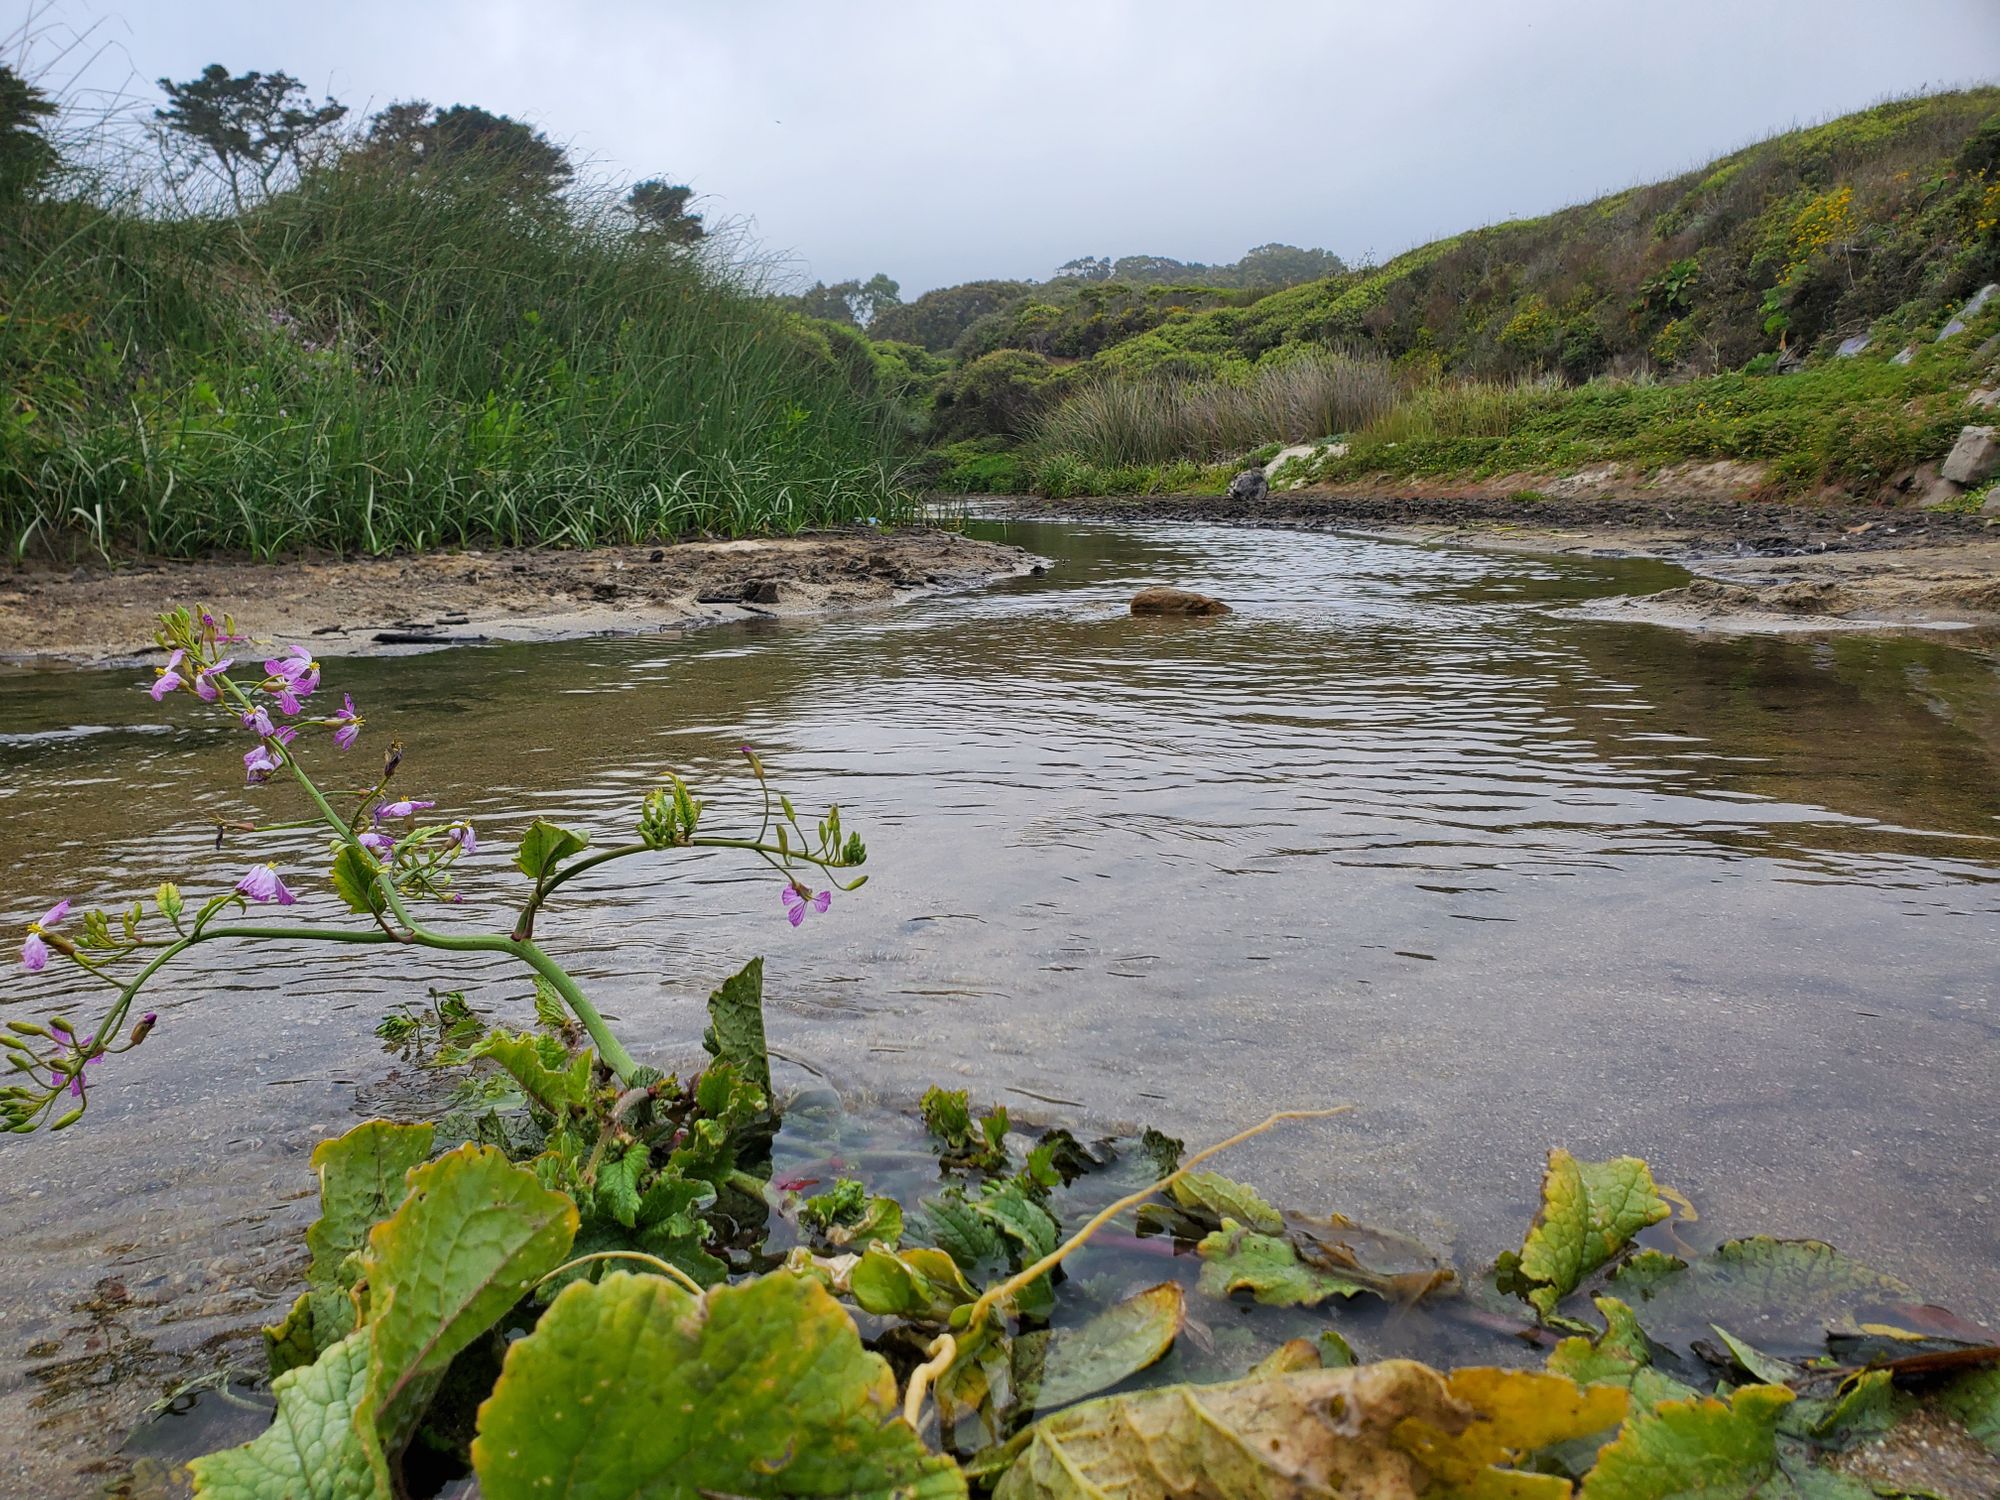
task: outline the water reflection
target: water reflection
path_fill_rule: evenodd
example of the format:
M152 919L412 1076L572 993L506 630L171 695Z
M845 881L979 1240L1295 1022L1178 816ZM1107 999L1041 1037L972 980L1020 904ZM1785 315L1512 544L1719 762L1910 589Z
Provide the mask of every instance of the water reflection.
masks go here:
M1536 606L1671 582L1658 565L1478 556L1316 534L1012 526L1008 537L1062 560L1050 577L889 613L657 638L339 663L328 675L344 687L404 741L409 786L502 836L536 813L617 833L658 766L675 766L713 796L711 818L751 813L735 746L752 740L807 803L839 800L872 851L870 887L794 933L771 881L719 857L664 861L636 888L587 876L544 930L643 1051L686 1057L711 983L753 951L769 956L773 1041L793 1071L899 1107L939 1079L1010 1104L1018 1118L1104 1132L1148 1123L1199 1141L1278 1107L1356 1101L1356 1115L1255 1142L1239 1165L1301 1208L1350 1212L1475 1260L1520 1232L1546 1147L1640 1152L1725 1227L1827 1237L1973 1315L2000 1306L2000 1218L1985 1161L1997 1127L1993 942L2000 910L2000 686L1991 657L1923 640L1697 640L1642 626L1551 622ZM201 1341L276 1308L296 1261L309 1142L372 1107L421 1108L396 1089L368 1028L429 983L465 988L489 1011L526 1016L528 985L486 959L398 974L365 949L329 985L280 952L241 956L219 974L178 973L160 992L161 1032L108 1076L85 1130L1 1144L0 1425L63 1452L159 1395L172 1361L137 1361L118 1388L56 1383L29 1349L86 1335L79 1306L106 1275L148 1286L147 1255L175 1268L133 1324L169 1355L199 1364ZM115 899L170 873L190 888L221 888L247 860L208 826L263 805L236 787L239 744L153 709L126 674L13 673L0 679L0 911L18 923L64 893ZM1133 620L1123 601L1149 581L1203 587L1237 607L1222 621ZM515 883L497 854L466 882L465 922L486 921ZM287 856L305 870L324 856L305 838Z

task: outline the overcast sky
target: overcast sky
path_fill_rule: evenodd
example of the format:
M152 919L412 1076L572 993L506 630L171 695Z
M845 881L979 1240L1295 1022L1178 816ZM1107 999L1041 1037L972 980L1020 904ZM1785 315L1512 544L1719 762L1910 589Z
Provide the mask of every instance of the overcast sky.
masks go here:
M290 73L356 107L411 97L470 103L529 119L621 179L663 174L694 185L710 218L748 218L768 250L790 252L800 272L831 281L886 270L908 294L979 276L1043 276L1072 255L1146 253L1219 262L1272 239L1379 259L1443 233L1550 209L1694 165L1753 139L1915 89L2000 79L2000 0L1207 0L310 0L0 0L0 16L36 13L47 31L98 25L96 82L191 76L207 63Z

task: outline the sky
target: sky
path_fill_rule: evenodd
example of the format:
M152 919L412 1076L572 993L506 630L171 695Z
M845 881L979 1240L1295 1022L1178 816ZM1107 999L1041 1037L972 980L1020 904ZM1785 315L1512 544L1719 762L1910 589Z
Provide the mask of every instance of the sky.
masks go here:
M929 287L988 276L1043 278L1073 256L1145 253L1223 262L1270 240L1328 248L1354 261L1670 175L1766 135L1920 89L2000 80L2000 0L1148 0L66 0L0 0L0 31L27 18L46 60L69 32L89 36L50 76L64 82L89 58L82 83L151 95L153 78L189 78L208 63L288 73L358 109L407 98L475 104L532 121L614 180L660 175L694 186L709 219L740 222L791 277L832 281L887 271L909 297Z

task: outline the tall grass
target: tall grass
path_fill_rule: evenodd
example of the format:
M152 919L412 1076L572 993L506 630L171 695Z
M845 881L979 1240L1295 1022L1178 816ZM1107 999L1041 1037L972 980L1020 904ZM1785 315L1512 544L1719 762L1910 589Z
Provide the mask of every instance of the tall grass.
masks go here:
M1546 375L1508 380L1444 379L1415 387L1363 427L1360 436L1372 443L1397 443L1471 437L1509 437L1528 419L1559 404L1568 386L1559 376Z
M0 413L0 532L16 554L92 549L183 556L220 549L266 556L307 548L376 551L478 542L588 544L712 532L786 531L896 512L905 505L889 412L781 314L746 294L727 269L629 232L602 202L532 213L480 178L415 180L349 156L308 173L298 185L239 216L169 214L110 203L96 193L10 206L0 237L0 369L9 397Z
M1395 386L1385 363L1324 350L1313 350L1259 366L1242 379L1185 380L1111 377L1081 388L1041 418L1035 443L1046 452L1076 455L1097 465L1123 466L1220 459L1277 440L1299 442L1357 429L1385 414L1395 399Z

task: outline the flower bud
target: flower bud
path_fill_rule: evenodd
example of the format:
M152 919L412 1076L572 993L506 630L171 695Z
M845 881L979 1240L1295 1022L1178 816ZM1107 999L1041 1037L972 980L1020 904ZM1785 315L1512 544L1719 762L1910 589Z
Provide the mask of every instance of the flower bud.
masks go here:
M127 1046L136 1046L142 1042L153 1028L157 1020L157 1014L148 1012L133 1026Z
M48 1037L49 1033L46 1027L38 1023L20 1020L11 1020L5 1023L8 1030L18 1035L29 1036Z

